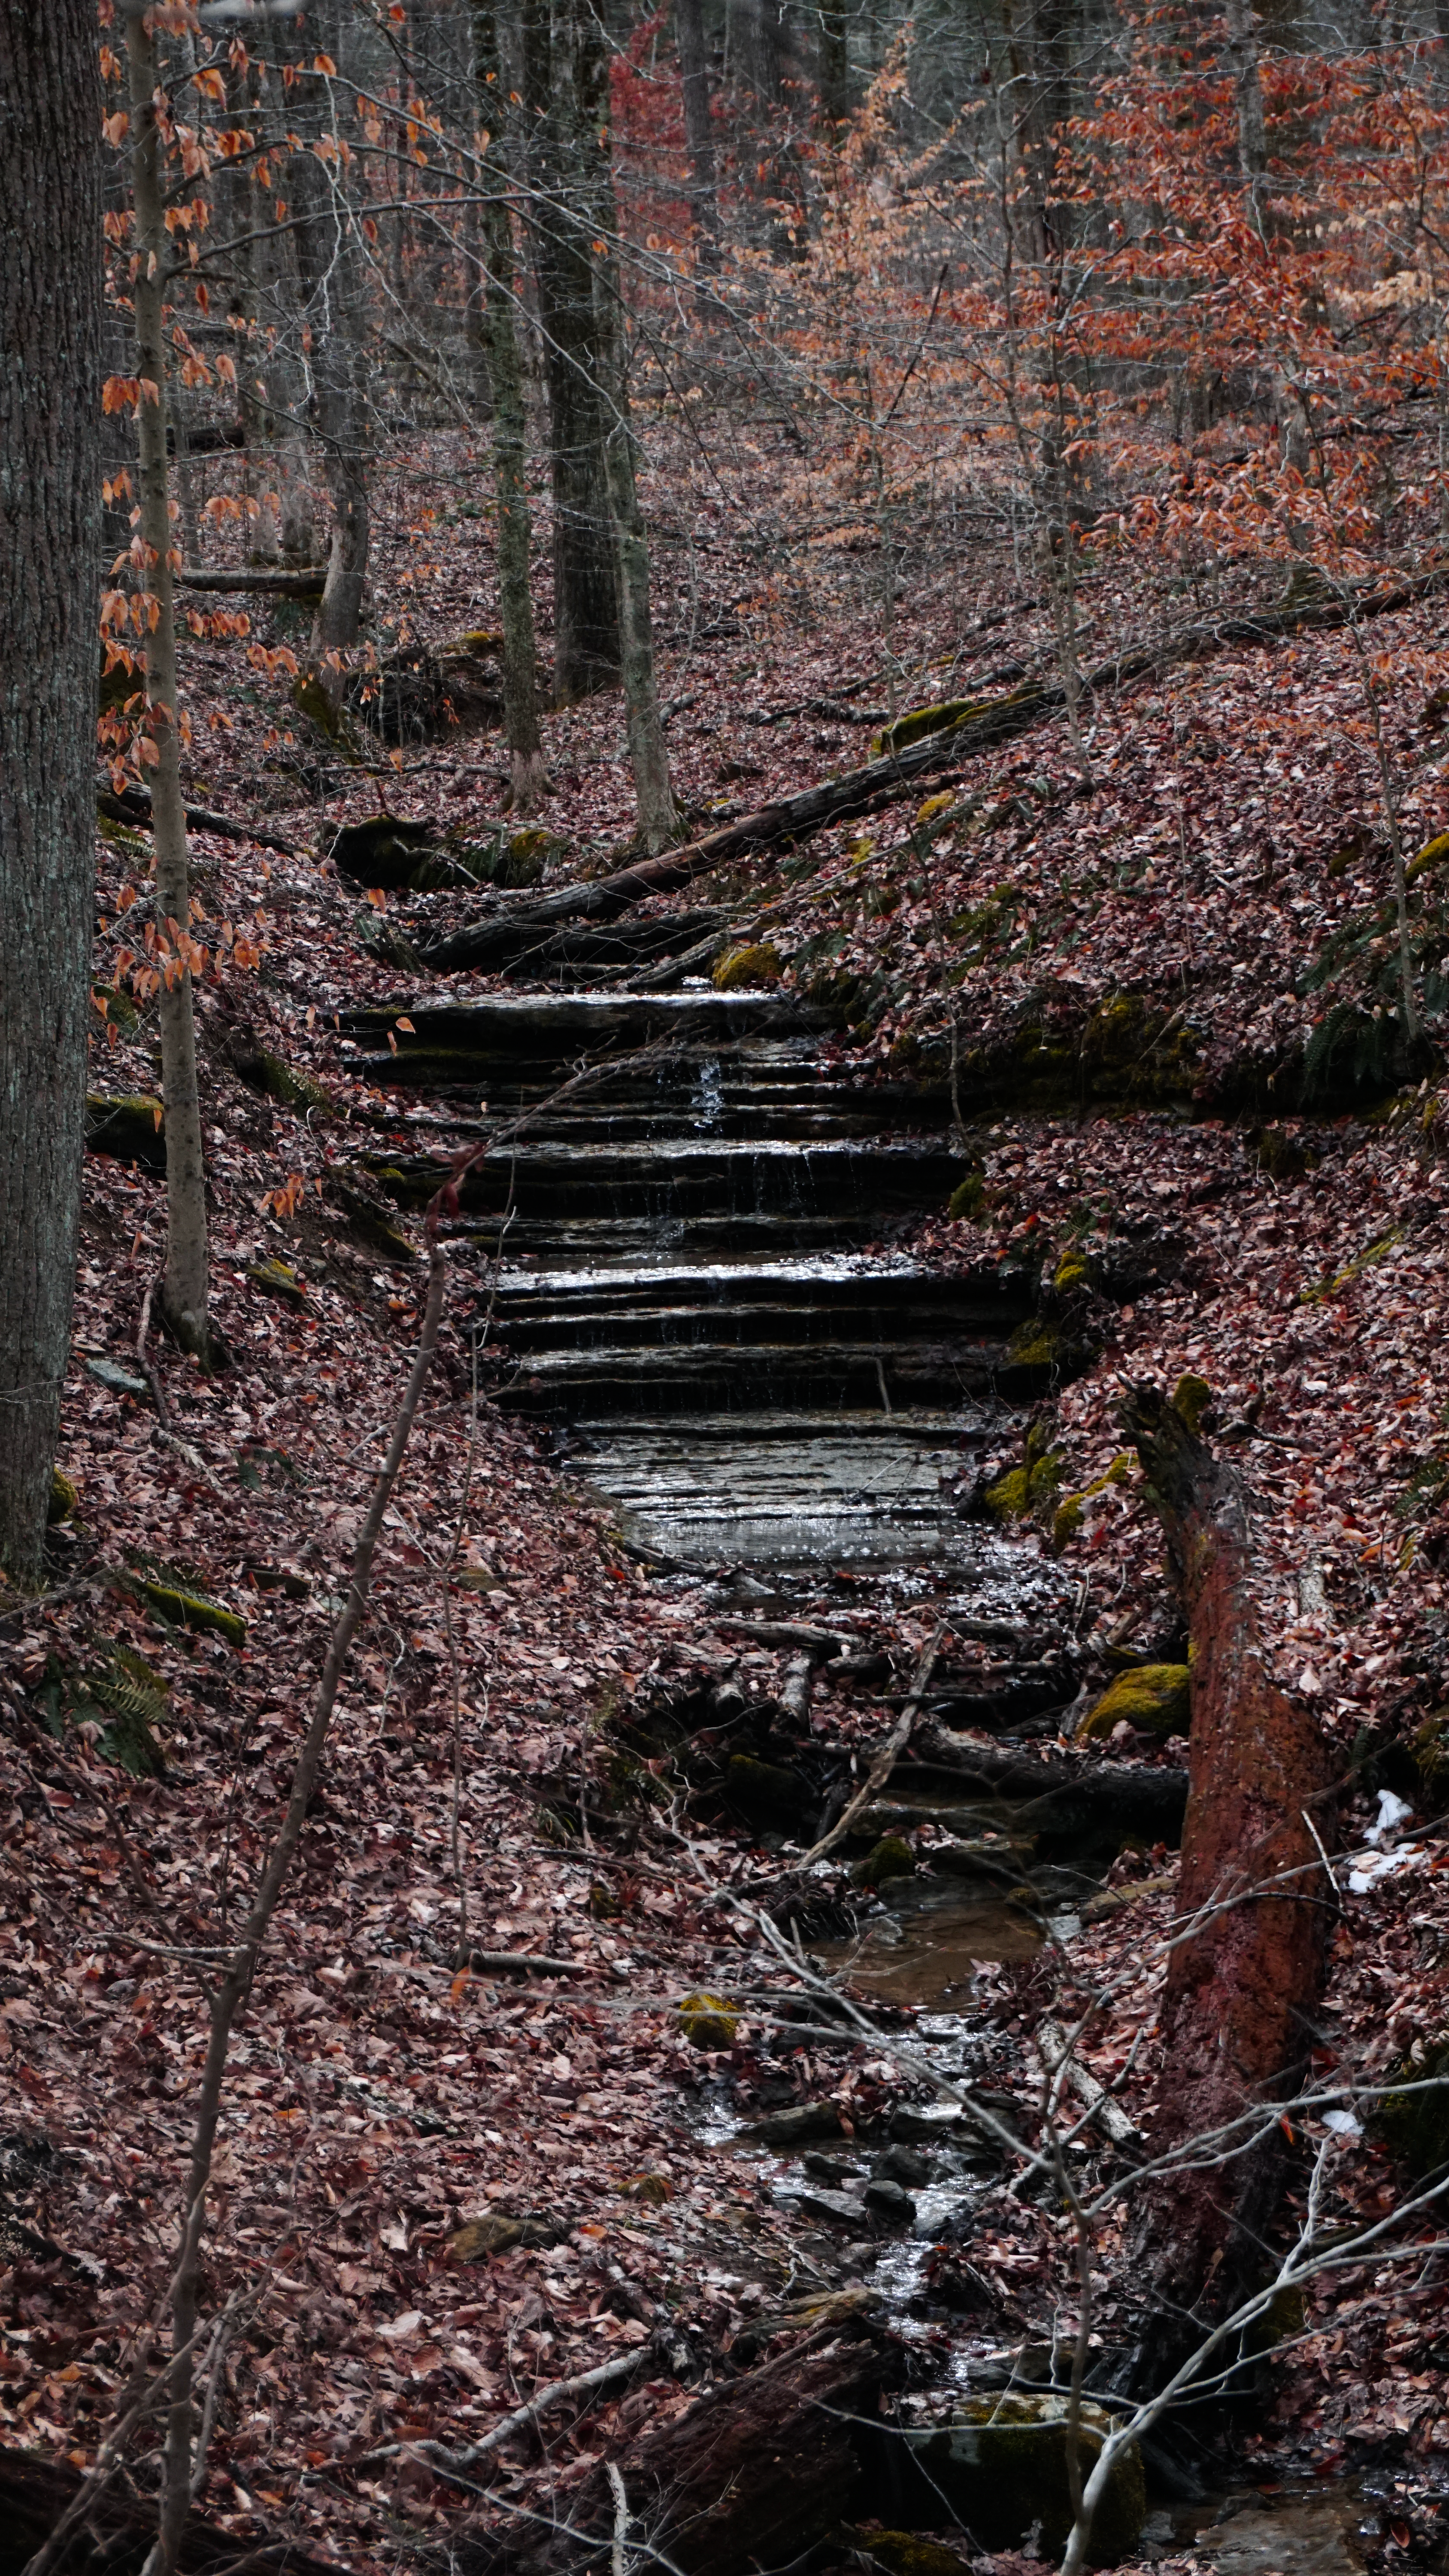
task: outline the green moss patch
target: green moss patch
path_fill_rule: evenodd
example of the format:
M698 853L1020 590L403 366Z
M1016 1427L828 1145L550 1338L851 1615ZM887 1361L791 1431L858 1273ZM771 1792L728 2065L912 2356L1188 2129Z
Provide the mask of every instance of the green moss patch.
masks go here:
M1187 1664L1158 1663L1139 1666L1117 1676L1083 1721L1078 1734L1085 1739L1107 1738L1123 1720L1141 1732L1163 1737L1187 1733L1190 1725L1190 1670Z
M742 946L728 952L713 969L712 981L716 989L725 992L779 981L782 971L782 961L773 943L765 942Z

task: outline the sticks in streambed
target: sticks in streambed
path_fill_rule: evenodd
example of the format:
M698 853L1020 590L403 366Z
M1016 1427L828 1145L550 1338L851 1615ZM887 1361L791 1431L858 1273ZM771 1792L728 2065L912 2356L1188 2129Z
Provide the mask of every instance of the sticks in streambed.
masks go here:
M823 1838L806 1853L799 1867L808 1867L829 1853L846 1836L860 1811L877 1795L888 1780L896 1762L909 1737L937 1659L945 1627L943 1622L922 1654L912 1681L911 1694L894 1729L872 1764L864 1784Z

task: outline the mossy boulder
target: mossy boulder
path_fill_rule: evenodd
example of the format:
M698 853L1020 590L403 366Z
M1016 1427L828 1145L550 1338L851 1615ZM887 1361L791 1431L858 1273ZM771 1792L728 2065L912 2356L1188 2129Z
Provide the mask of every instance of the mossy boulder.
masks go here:
M1027 1431L1023 1466L1008 1472L985 1492L984 1500L987 1508L997 1520L1007 1523L1050 1508L1064 1469L1063 1454L1050 1447L1044 1425L1035 1421Z
M887 2571L887 2576L964 2576L965 2561L954 2551L921 2534L910 2532L859 2530L851 2535L857 2557L871 2562Z
M271 1051L260 1050L263 1085L267 1094L280 1105L303 1111L311 1109L331 1112L333 1104L330 1094L309 1076L296 1070Z
M1108 995L1091 1014L1083 1033L1080 1050L1084 1087L1090 1096L1143 1105L1191 1100L1199 1075L1200 1049L1196 1035L1184 1022L1180 1011L1147 1003L1138 995Z
M989 2551L1019 2548L1034 2525L1041 2526L1037 2549L1046 2558L1060 2557L1073 2523L1068 2464L1068 2398L1055 2394L1005 2393L959 2403L952 2424L909 2432L905 2438L924 2495L935 2496L934 2519L940 2520L942 2504L970 2532L977 2547ZM1094 2518L1088 2554L1091 2565L1108 2568L1134 2555L1146 2515L1146 2491L1140 2456L1134 2444L1119 2455ZM1083 2477L1089 2474L1112 2424L1104 2409L1083 2403L1077 2436Z
M1091 1364L1094 1354L1090 1346L1068 1327L1037 1315L1019 1325L1007 1343L999 1374L1008 1393L1015 1379L1025 1392L1033 1382L1038 1385L1044 1380L1059 1384L1081 1375Z
M1059 1552L1070 1542L1082 1525L1087 1504L1110 1487L1126 1483L1129 1479L1132 1461L1128 1452L1121 1452L1103 1473L1078 1492L1065 1496L1053 1514L1051 1529L1052 1546Z
M863 1887L878 1886L892 1880L915 1874L916 1860L910 1845L900 1835L888 1834L881 1837L866 1857L852 1868L851 1877L854 1884Z
M732 1755L726 1768L726 1787L731 1800L751 1814L763 1814L792 1820L800 1817L812 1803L811 1791L801 1774L793 1769L746 1754Z
M85 1139L88 1151L111 1155L158 1176L165 1176L166 1164L163 1103L152 1095L113 1096L87 1093Z
M979 1171L972 1171L953 1191L947 1203L947 1216L951 1221L978 1220L986 1209L986 1195L984 1177Z
M1190 1667L1184 1663L1157 1663L1138 1666L1119 1674L1083 1720L1078 1732L1084 1740L1109 1737L1116 1725L1124 1721L1139 1731L1162 1737L1187 1734L1190 1724Z
M779 981L783 970L778 950L771 941L741 946L727 952L713 969L712 981L716 989L725 992Z
M1394 2156L1418 2179L1449 2165L1449 2036L1426 2043L1417 2043L1396 2069L1396 2088L1385 2095L1375 2125ZM1426 2090L1397 2089L1410 2086L1429 2086Z
M289 1264L274 1256L248 1266L246 1275L251 1284L264 1294L278 1299L300 1310L306 1306L308 1295L307 1284Z
M702 1990L683 1997L677 2009L681 2031L691 2044L702 2050L717 2050L731 2047L741 2017L737 2008L714 1994Z
M75 1483L58 1468L52 1468L50 1495L47 1506L47 1524L52 1526L62 1523L71 1517L78 1504L78 1491Z
M395 817L382 811L359 822L337 827L321 853L331 859L339 874L364 887L398 891L412 886L421 861L435 850L437 835L434 824Z

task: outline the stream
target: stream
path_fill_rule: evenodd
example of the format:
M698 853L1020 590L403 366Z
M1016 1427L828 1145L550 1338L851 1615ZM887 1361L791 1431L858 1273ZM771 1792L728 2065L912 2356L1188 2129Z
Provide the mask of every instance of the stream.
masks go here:
M358 1072L393 1095L397 1118L369 1161L395 1197L415 1203L437 1187L436 1151L535 1113L521 1135L467 1183L462 1204L500 1363L495 1400L550 1431L561 1468L596 1495L663 1582L708 1580L715 1601L778 1619L836 1604L930 1604L940 1617L1025 1631L1063 1610L1066 1578L959 1508L982 1455L1013 1436L1007 1340L1028 1311L1016 1284L965 1282L896 1247L910 1217L943 1206L962 1173L943 1094L860 1080L825 1017L776 992L620 990L616 981L593 990L510 992L472 1003L406 1002L345 1021ZM1029 2352L995 2353L985 2322L934 2299L927 2267L943 2236L969 2247L971 2211L993 2163L945 2109L898 2112L887 2140L751 2139L722 2094L700 2114L703 2135L811 2222L821 2278L866 2279L905 2337L924 2342L952 2323L950 2378L973 2391L1046 2376ZM886 2006L914 2006L923 2066L956 2078L973 2070L971 1987L979 1961L1028 1959L1046 1937L1070 1940L1105 1860L1100 1843L1036 1872L1012 1857L1008 1811L966 1806L956 1829L1001 1846L1001 1868L895 1880L849 1941L814 1941L814 1956ZM1225 2576L1354 2576L1382 2519L1371 2495L1343 2486L1152 2497L1140 2555L1193 2550ZM938 1783L914 1792L893 1788L895 1830L950 1811ZM581 1095L552 1098L578 1066L612 1052L630 1060Z

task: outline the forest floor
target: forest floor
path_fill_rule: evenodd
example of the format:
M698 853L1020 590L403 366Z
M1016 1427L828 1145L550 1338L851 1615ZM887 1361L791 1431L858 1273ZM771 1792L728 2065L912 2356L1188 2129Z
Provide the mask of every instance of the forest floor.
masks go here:
M458 1284L311 1817L228 2075L206 2294L242 2296L201 2505L215 2525L370 2567L457 2522L466 2500L396 2443L472 2443L540 2385L638 2350L636 2380L514 2448L498 2492L517 2506L565 2499L591 2459L690 2403L747 2326L872 2274L878 2254L776 2192L784 2163L729 2131L782 2098L834 2100L848 2141L922 2090L898 2054L909 2011L851 2051L790 2044L771 2023L754 1912L790 1860L669 1775L620 1805L616 1726L741 1664L708 1584L654 1574L525 1429L472 1402ZM1114 1422L1122 1381L1201 1375L1253 1495L1265 1639L1283 1687L1311 1698L1355 1771L1340 1817L1340 1913L1315 2068L1371 2084L1446 2030L1449 1842L1440 1838L1449 1377L1444 1334L1447 1094L1434 1077L1272 1112L1272 1087L1335 999L1382 1027L1389 860L1354 646L1320 633L1098 696L1084 782L1060 720L989 756L911 839L912 804L705 887L776 952L786 988L851 981L861 1068L939 1064L951 1017L991 1076L965 1102L975 1213L924 1213L911 1239L946 1265L1017 1264L1042 1282L1044 1311L1094 1355L1040 1416L1055 1464L1016 1542L1065 1577L1084 1684L1177 1636L1155 1520ZM0 2000L6 2204L0 2416L8 2437L85 2466L156 2320L170 2266L206 2010L186 1948L218 1943L273 1826L417 1326L420 1267L332 1186L364 1142L408 1134L397 1105L352 1072L334 1015L427 990L379 951L379 912L313 853L328 826L372 812L380 787L309 738L277 674L242 677L237 645L189 647L196 799L291 840L295 857L197 834L197 895L262 951L200 1005L216 1313L236 1358L214 1379L151 1336L170 1421L123 1386L164 1234L163 1184L138 1165L92 1155L61 1463L79 1499L53 1537L55 1599L0 1612L0 1800L6 1813ZM682 486L693 542L661 547L659 619L677 784L696 816L755 806L866 756L864 712L1003 687L1047 664L1046 613L1014 590L1009 547L983 559L970 596L918 573L900 662L883 671L868 523L789 553L790 456L720 455L721 501ZM1449 2376L1438 2259L1321 2283L1256 2430L1235 2435L1246 2482L1368 2474L1383 2566L1434 2561L1449 2487ZM1074 1937L976 1975L973 2078L1029 2107L1043 2089L1036 2024L1098 2005L1082 2053L1149 2133L1172 1857L1127 1851L1113 1878L1150 1889ZM383 476L373 583L428 641L492 621L486 522L458 514L475 462L440 438ZM919 2378L956 2355L1059 2340L1075 2320L1074 2251L1062 2217L997 2175L977 2203L970 2252L979 2305L915 2325ZM606 866L631 830L619 703L608 697L548 718L550 883ZM1449 823L1430 602L1372 636L1410 850ZM382 765L390 805L482 839L502 821L496 735ZM1012 1096L1013 1048L1126 1027L1113 1101ZM1341 2136L1329 2185L1337 2220L1392 2206L1396 2168L1371 2123ZM164 1770L138 1778L114 1762L119 1652L142 1658ZM148 853L103 839L97 983L109 987ZM821 1603L904 1681L929 1636L926 1610L842 1607ZM1092 572L1100 654L1163 624L1143 574ZM182 1567L245 1623L244 1643L163 1617L155 1559ZM93 1084L114 1095L153 1088L148 1026L97 1025ZM840 1685L810 1719L831 1746L873 1748L890 1719L877 1693ZM235 1072L241 1030L321 1088L326 1108L263 1100ZM1129 2205L1098 2243L1098 2334L1130 2332ZM454 1968L458 1944L567 1958L574 1973L547 1980ZM677 2007L695 1989L743 2001L727 2046L697 2047ZM450 895L391 900L381 920L408 936L470 908ZM1363 1842L1388 1782L1414 1812L1374 1855ZM303 1274L300 1301L263 1292L251 1274L270 1257ZM487 2253L458 2229L490 2216L535 2224ZM743 1659L751 1688L777 1690L787 1656L763 1646ZM1155 1765L1183 1754L1127 1730L1110 1753ZM1420 881L1415 937L1436 935L1432 867ZM595 1847L558 1833L585 1790ZM740 502L771 468L776 522Z

